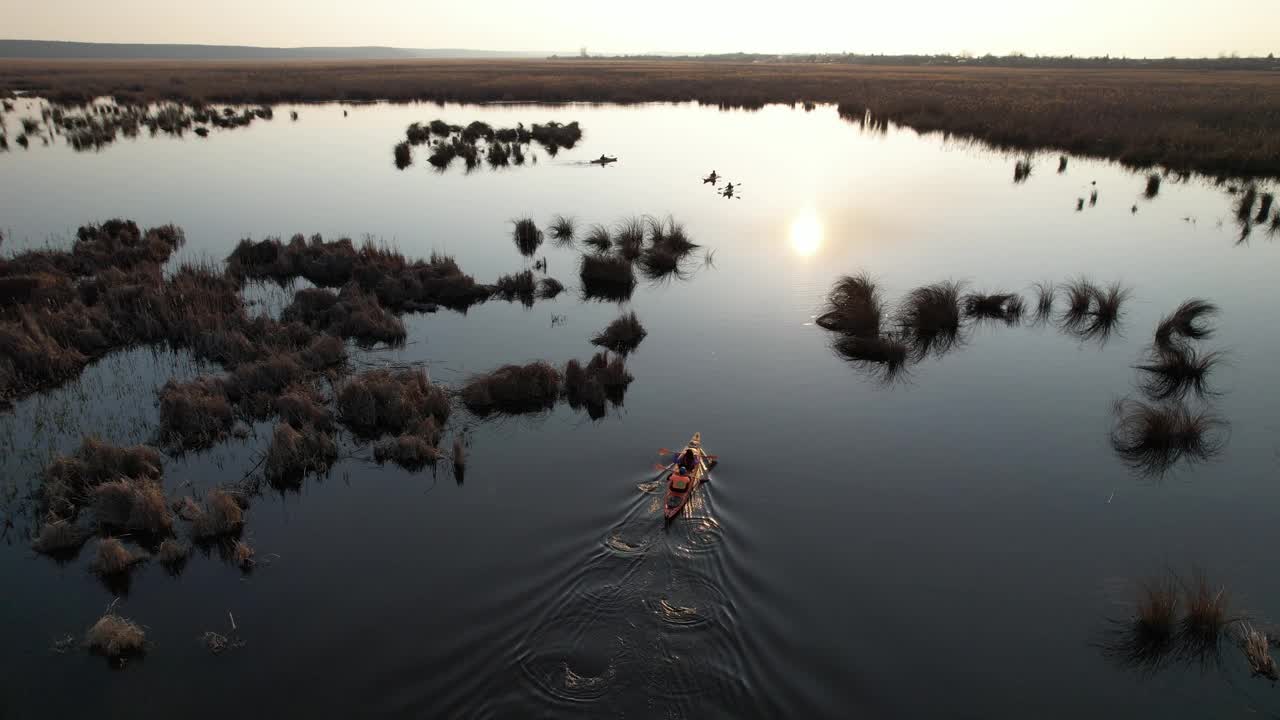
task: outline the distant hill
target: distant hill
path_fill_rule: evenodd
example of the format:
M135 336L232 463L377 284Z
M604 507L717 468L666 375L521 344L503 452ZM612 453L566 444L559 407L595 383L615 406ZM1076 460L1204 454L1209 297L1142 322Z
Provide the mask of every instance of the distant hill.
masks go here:
M363 47L309 47L281 48L246 46L175 44L129 44L0 39L0 58L77 59L170 59L193 60L278 59L320 59L341 60L364 59L406 59L421 58L438 59L535 58L546 57L548 53L520 51L495 51L460 49L422 49L373 46Z

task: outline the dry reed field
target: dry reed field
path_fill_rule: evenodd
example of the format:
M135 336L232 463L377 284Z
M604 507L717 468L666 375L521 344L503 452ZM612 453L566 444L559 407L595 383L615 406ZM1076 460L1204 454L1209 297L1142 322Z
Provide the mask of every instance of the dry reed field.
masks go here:
M1019 150L1052 149L1117 160L1132 166L1163 166L1174 171L1198 171L1216 175L1280 176L1280 73L1268 71L1142 69L1052 69L952 67L894 67L799 63L719 63L683 61L532 60L516 61L81 61L7 60L0 63L0 90L23 90L66 104L110 93L126 104L163 100L235 103L385 100L591 102L697 101L734 107L759 107L768 103L838 102L843 115L858 122L897 122L925 132L942 132Z

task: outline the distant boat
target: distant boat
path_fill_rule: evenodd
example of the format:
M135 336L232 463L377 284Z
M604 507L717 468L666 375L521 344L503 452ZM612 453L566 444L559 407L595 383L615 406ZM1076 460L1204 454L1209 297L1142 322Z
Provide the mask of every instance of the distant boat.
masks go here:
M590 164L597 164L603 166L617 161L617 157L610 157L603 155L599 158L590 161Z

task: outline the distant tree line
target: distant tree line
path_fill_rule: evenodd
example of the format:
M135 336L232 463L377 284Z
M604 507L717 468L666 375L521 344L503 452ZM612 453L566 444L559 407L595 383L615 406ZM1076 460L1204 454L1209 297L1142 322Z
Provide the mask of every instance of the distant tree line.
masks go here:
M1002 56L992 55L947 54L927 55L914 54L898 55L845 53L833 54L781 54L731 53L696 55L589 55L584 51L577 56L552 55L551 59L642 60L758 63L780 62L795 63L900 66L972 66L1046 68L1146 68L1200 70L1280 70L1280 63L1271 53L1264 57L1241 57L1233 53L1216 58L1133 58L1109 55L1097 57L1057 56L1034 56L1017 53Z

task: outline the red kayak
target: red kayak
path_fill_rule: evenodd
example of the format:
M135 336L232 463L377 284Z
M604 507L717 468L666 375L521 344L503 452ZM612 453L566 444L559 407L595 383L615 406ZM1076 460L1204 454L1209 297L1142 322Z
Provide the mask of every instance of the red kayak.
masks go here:
M681 512L698 486L707 479L710 468L715 462L702 450L700 432L695 432L687 446L677 454L677 461L668 475L668 481L663 510L665 519L668 523ZM691 452L696 459L691 468L686 471L681 469L678 459L684 457L686 452Z

